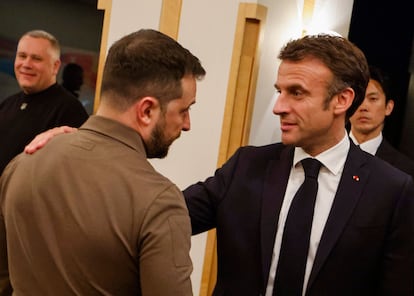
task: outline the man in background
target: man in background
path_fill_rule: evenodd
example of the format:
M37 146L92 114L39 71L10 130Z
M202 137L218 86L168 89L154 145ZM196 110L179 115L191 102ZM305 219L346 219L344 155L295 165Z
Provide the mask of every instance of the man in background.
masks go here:
M81 88L84 83L84 72L83 67L76 63L69 63L63 68L62 75L62 86L74 95L82 104L89 115L93 114L94 103L93 98L87 97L81 95Z
M69 63L63 68L62 75L62 86L70 92L76 97L79 98L79 92L84 82L84 73L83 68L79 65L75 63Z
M11 159L21 152L34 136L41 132L57 126L66 125L78 127L88 118L88 114L80 102L72 95L57 83L56 77L60 67L60 47L56 38L46 31L36 30L25 33L20 39L18 43L14 66L15 76L22 91L5 99L0 105L0 134L2 138L0 145L0 174Z
M191 227L188 213L182 193L172 182L154 170L147 158L162 158L167 155L169 147L182 131L190 130L189 108L195 103L196 81L206 74L197 58L170 37L153 30L141 30L123 37L113 44L109 50L104 69L100 105L95 116L91 116L76 132L57 137L35 155L21 154L10 163L0 180L0 295L9 280L16 295L160 295L183 296L193 295L190 278L192 267L190 255Z
M350 119L351 127L350 132L350 136L354 143L360 146L361 149L382 159L401 170L409 174L414 178L414 161L409 158L397 150L384 138L382 132L385 120L393 111L394 102L389 95L389 80L387 75L378 68L374 66L370 66L370 78L365 95L365 99L354 114Z

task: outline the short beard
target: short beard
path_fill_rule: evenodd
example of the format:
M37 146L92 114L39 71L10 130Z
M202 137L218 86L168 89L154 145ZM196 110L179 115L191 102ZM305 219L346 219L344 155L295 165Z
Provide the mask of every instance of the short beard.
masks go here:
M169 149L170 145L172 144L173 140L168 141L170 140L165 139L164 132L164 121L160 122L156 125L151 133L150 138L145 144L147 158L164 158L167 156Z

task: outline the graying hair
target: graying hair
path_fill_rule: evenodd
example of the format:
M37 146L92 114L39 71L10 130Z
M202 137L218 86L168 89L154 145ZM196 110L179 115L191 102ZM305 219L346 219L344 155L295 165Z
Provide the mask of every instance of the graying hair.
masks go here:
M40 38L48 40L50 42L52 49L56 55L56 58L59 59L60 57L60 45L58 40L51 34L43 30L31 30L33 31L26 32L21 38L28 36L35 38Z

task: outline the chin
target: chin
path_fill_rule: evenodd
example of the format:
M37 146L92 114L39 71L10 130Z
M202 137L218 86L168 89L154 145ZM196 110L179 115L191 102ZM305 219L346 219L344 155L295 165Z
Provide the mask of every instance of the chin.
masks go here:
M296 141L290 137L287 137L282 135L281 140L281 142L285 145L293 145L297 143L297 141Z

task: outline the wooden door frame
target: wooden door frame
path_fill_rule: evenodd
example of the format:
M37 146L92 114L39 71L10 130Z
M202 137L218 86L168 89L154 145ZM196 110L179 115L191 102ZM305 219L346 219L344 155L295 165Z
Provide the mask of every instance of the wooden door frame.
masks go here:
M234 152L238 147L248 144L251 122L258 72L261 40L263 39L263 31L267 12L267 8L259 4L247 3L240 3L238 13L228 85L225 109L223 120L222 131L217 166L220 167ZM211 295L215 286L217 277L217 260L216 237L216 229L208 231L205 252L203 270L200 288L200 296L207 296ZM253 24L253 36L250 35L250 24ZM256 38L254 44L250 43L248 38ZM259 27L254 29L255 24ZM255 48L251 48L252 44Z

